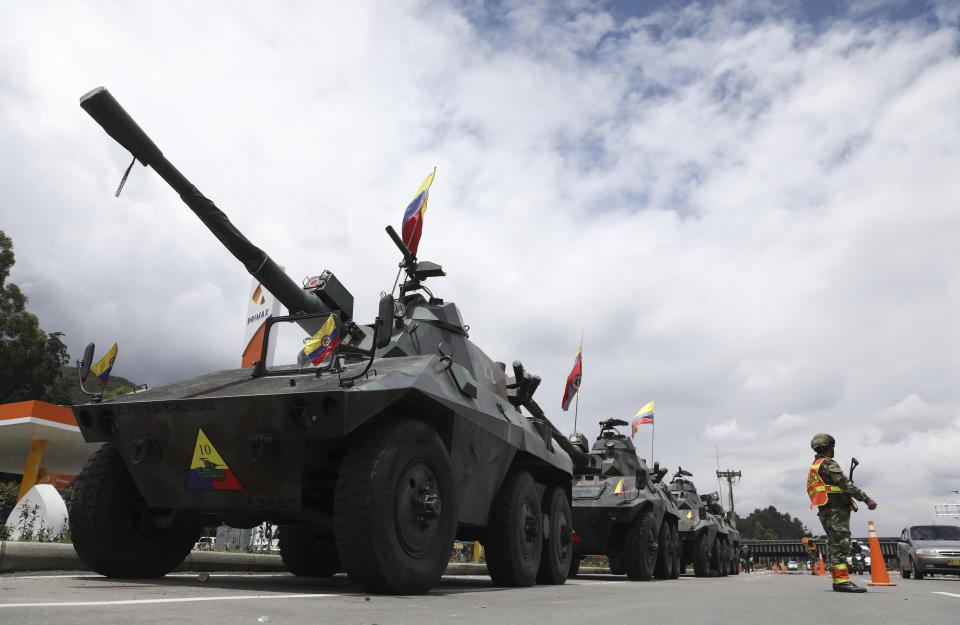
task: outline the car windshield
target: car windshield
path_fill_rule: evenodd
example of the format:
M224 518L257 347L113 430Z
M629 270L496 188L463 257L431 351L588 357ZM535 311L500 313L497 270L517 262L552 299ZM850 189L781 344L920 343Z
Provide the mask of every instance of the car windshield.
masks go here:
M916 540L960 540L960 527L954 526L916 526L911 529L911 537Z

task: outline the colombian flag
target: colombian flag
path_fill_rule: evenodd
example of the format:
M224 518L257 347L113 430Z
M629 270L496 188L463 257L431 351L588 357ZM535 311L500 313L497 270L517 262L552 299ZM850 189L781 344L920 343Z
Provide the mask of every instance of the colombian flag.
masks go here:
M565 412L569 407L572 402L574 397L578 391L581 382L582 372L582 345L578 350L573 368L568 376L562 401L562 408Z
M107 385L113 365L117 357L118 351L118 346L115 342L108 352L97 362L91 366L91 370L99 380L103 386Z
M328 355L332 353L340 342L339 333L339 327L337 326L335 317L332 313L320 328L304 345L303 352L314 365L319 365Z
M631 438L635 435L640 425L647 424L654 424L654 401L650 401L641 408L635 415L631 428Z
M424 180L413 199L406 208L402 223L402 240L412 253L416 255L422 232L423 220L427 207L430 187L435 177L436 170L435 168Z

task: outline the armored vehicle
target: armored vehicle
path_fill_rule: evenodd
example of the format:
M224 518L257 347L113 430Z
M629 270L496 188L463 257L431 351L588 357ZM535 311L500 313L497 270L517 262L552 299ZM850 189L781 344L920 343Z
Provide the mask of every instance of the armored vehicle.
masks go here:
M679 530L681 550L681 570L685 570L687 564L692 564L696 577L717 576L727 576L731 570L730 564L734 558L730 538L730 527L724 524L721 519L709 511L705 499L710 500L711 496L699 496L692 481L688 480L693 474L679 467L668 488L680 510Z
M608 556L612 574L626 574L630 580L650 580L655 576L661 579L676 578L680 575L678 524L679 512L671 497L657 484L666 472L657 465L651 473L643 459L638 457L632 441L618 431L617 427L629 425L625 420L610 419L600 422L601 433L588 453L585 438L581 433L572 435L570 441L586 453L576 459L573 492L573 516L576 533L571 573L576 574L583 556L601 554Z
M700 496L705 504L708 512L718 518L721 523L721 536L724 536L722 530L726 529L726 539L728 548L727 574L735 575L739 574L740 533L736 525L736 518L733 513L727 513L722 506L719 493L715 492Z
M104 443L78 476L69 519L76 553L94 570L109 577L138 578L162 576L181 563L205 526L222 524L249 528L268 521L279 525L279 543L284 562L296 575L329 576L343 570L367 592L411 594L426 592L438 582L448 562L455 538L484 542L490 576L499 585L561 584L567 579L572 554L571 453L580 454L548 420L532 398L540 380L515 360L511 375L473 343L456 305L433 295L423 282L446 274L438 264L417 259L392 228L386 228L402 255L400 292L382 295L376 320L367 326L354 321L353 296L329 271L296 285L269 256L250 242L211 201L199 192L169 161L106 89L98 88L81 97L81 106L139 162L154 169L247 270L289 310L290 315L269 320L261 360L254 368L224 370L145 391L72 407L85 441ZM302 337L297 365L272 367L265 357L276 328L282 324Z

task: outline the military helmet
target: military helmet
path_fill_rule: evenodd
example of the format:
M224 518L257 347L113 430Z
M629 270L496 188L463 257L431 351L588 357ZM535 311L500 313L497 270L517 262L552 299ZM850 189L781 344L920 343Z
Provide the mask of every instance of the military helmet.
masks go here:
M827 448L835 446L835 439L831 435L824 433L817 433L811 440L811 448L815 451L819 449Z

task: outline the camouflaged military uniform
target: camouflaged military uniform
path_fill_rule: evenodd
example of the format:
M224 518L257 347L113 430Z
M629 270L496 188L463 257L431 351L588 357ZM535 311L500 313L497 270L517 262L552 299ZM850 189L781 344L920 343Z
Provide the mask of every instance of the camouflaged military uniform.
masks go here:
M811 508L817 507L820 520L828 539L828 553L834 590L862 590L850 582L847 567L846 557L850 554L850 518L852 499L872 503L872 499L845 476L838 462L824 452L828 451L832 455L835 442L832 436L823 433L815 435L810 444L817 454L810 468L807 483L807 490L811 500Z

